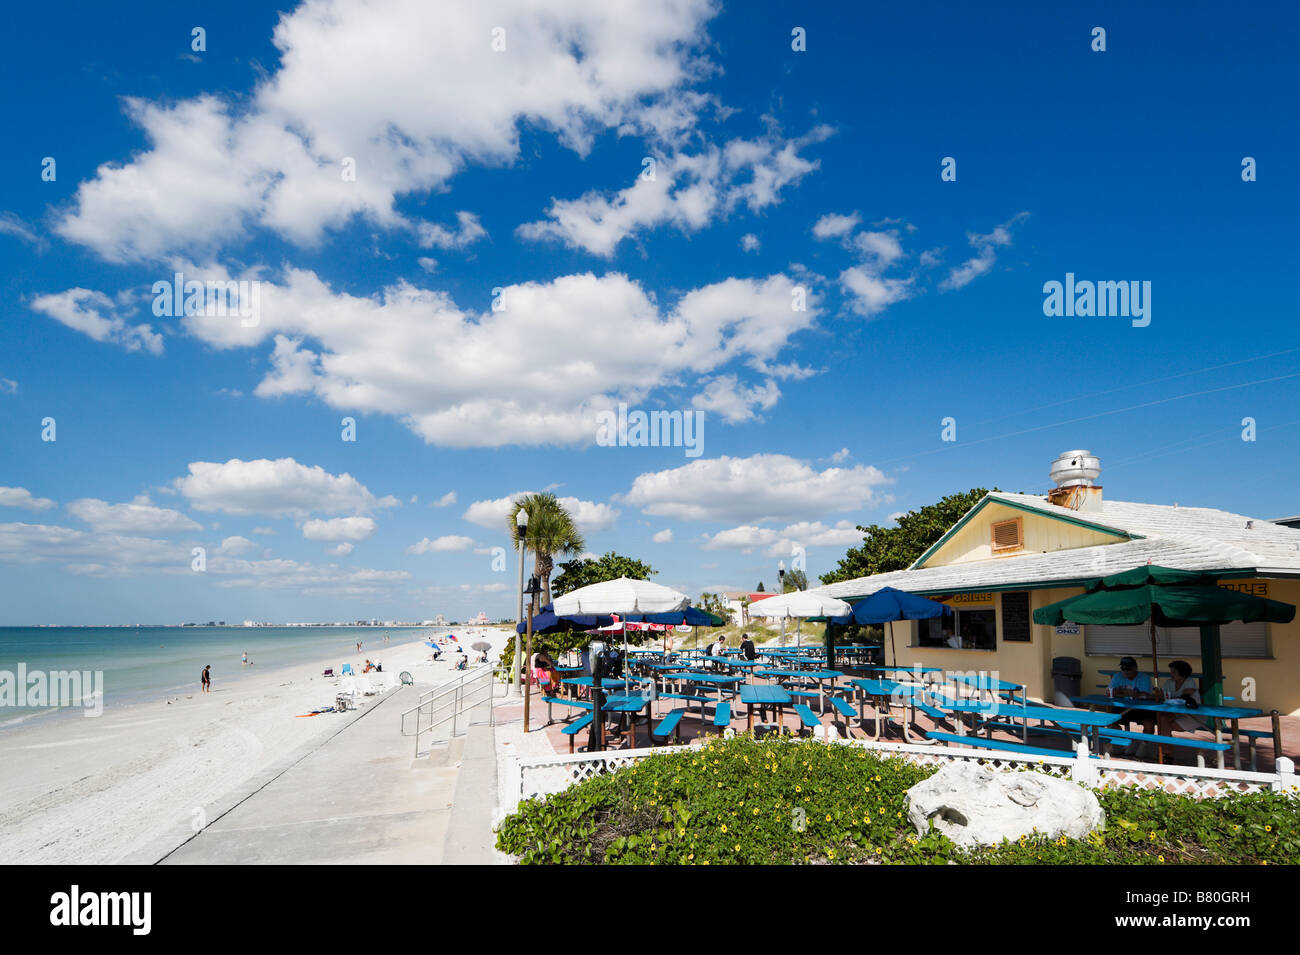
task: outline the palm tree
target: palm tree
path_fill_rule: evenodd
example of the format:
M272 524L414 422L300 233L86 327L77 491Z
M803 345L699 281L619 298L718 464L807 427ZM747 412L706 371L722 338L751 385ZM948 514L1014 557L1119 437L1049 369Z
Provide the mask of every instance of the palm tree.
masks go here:
M540 580L544 595L543 604L551 603L550 577L554 569L554 557L574 555L586 550L586 543L573 518L553 494L545 492L527 495L515 502L507 519L508 530L512 543L518 544L517 514L524 509L528 517L524 545L533 551L535 556L534 573Z

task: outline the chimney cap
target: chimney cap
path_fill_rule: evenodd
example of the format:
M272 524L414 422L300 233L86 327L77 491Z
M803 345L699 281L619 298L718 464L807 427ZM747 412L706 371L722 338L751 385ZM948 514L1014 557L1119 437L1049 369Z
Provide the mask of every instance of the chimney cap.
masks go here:
M1089 451L1080 449L1064 452L1058 456L1051 466L1050 476L1057 487L1078 486L1092 486L1101 473L1100 460Z

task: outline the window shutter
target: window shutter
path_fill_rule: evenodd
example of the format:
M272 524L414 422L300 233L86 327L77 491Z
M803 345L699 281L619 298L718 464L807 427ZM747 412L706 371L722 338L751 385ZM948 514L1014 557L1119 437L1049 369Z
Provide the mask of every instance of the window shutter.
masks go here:
M1085 627L1085 653L1091 656L1149 656L1151 644L1147 624L1129 626L1089 625ZM1269 657L1267 626L1264 622L1247 623L1235 622L1220 627L1221 651L1224 658L1260 659ZM1164 660L1200 656L1200 633L1198 627L1172 628L1157 627L1157 651Z

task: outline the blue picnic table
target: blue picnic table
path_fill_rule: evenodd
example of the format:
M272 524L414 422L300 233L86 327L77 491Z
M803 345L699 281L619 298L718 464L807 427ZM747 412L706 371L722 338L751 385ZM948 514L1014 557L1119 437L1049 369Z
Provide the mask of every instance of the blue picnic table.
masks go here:
M798 670L769 668L755 671L756 675L764 677L772 677L792 679L809 679L817 682L818 688L819 713L824 713L826 691L824 683L830 681L830 692L834 692L834 682L845 675L842 671L823 669L802 669Z
M1204 717L1212 721L1216 743L1222 743L1222 722L1227 721L1231 725L1234 766L1238 771L1241 767L1239 743L1239 719L1262 716L1264 710L1250 707L1204 704L1191 709L1184 704L1131 697L1111 697L1099 695L1071 697L1072 702L1092 707L1097 706L1122 710L1138 710L1160 714L1187 715ZM1223 756L1221 750L1218 755L1219 768L1223 769Z
M744 682L744 678L739 676L693 671L672 674L669 678L680 683L690 683L699 684L715 689L717 693L717 703L721 703L723 689ZM701 705L701 721L704 717L704 703L711 701L708 697L700 697Z
M753 730L753 708L765 709L772 707L778 710L779 722L783 723L784 708L794 700L791 694L782 687L768 684L748 684L740 688L740 699L747 707L747 729Z
M914 711L918 706L931 709L926 702L923 689L916 685L892 680L873 678L859 678L848 681L850 686L860 691L864 696L859 702L859 720L865 724L865 704L870 699L873 711L872 722L874 729L871 737L878 740L892 718L890 712L892 705L898 705ZM905 715L900 724L903 738L909 742L913 740L910 727L911 718Z
M628 731L630 735L630 748L636 748L636 732L634 715L649 707L653 699L651 695L638 692L636 693L615 693L607 696L605 704L602 708L602 712L610 712L628 716Z

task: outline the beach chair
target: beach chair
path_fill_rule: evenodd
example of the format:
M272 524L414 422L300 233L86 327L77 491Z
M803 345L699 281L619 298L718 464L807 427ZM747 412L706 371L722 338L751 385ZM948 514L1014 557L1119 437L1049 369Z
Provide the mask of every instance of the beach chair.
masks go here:
M341 668L341 676L353 676L353 670L351 664L344 664Z
M401 685L413 685L414 681L412 675L407 671L402 671L400 674L400 681Z
M326 668L323 672L323 677L328 678L334 678L335 674L333 668Z

